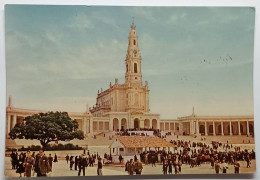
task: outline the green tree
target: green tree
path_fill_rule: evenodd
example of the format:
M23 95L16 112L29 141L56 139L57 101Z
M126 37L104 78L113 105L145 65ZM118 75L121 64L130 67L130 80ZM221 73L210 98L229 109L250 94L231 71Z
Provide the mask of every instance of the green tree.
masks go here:
M39 140L44 150L48 143L49 143L53 141L65 141L75 139L83 139L84 137L83 132L79 130L78 129L78 123L70 118L67 112L49 112L47 113L41 113L26 117L23 123L16 124L14 128L10 131L9 135L11 139L17 139L15 138L24 139L35 139Z

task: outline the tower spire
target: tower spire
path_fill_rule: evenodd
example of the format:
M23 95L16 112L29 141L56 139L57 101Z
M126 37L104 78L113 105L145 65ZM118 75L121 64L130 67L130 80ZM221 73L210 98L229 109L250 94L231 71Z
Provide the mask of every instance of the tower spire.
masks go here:
M134 23L134 16L133 19L131 26L131 30L129 34L128 40L129 40L127 52L126 59L125 61L126 65L125 82L129 84L133 84L142 85L142 81L141 64L141 56L140 51L138 45L138 37L135 30L136 27Z
M8 107L11 107L12 105L12 101L11 96L9 96L8 103Z

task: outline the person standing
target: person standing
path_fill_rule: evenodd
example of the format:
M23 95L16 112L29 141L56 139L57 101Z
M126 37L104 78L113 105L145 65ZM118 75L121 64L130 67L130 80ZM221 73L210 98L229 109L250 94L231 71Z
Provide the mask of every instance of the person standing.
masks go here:
M161 154L159 153L158 152L157 157L158 163L161 163Z
M134 162L138 161L137 160L137 156L135 154L134 156Z
M52 162L58 162L57 156L55 152L54 161Z
M12 151L11 156L10 154L11 159L12 169L15 169L15 158L16 154Z
M247 168L249 168L251 163L250 159L249 154L246 156Z
M226 174L227 172L228 167L226 162L225 161L224 159L222 165L222 170L223 174Z
M131 175L133 175L135 167L134 164L133 159L130 159L130 162L128 167L127 165L128 170L128 174Z
M17 167L18 167L16 171L17 174L18 172L20 176L18 177L22 177L22 175L25 171L24 164L24 157L22 153L19 155L18 163Z
M121 154L119 156L119 162L121 165L121 162L123 158Z
M71 171L74 163L73 156L71 156L70 159L70 169Z
M167 171L168 165L164 159L163 163L163 167L162 165L163 169L163 174L166 175L167 175Z
M40 153L39 166L41 172L41 176L47 176L47 175L50 171L50 164L49 164L47 156L45 155L43 150L40 150L39 153Z
M14 164L16 170L18 168L18 164L19 158L18 152L16 152L14 156Z
M75 169L77 172L78 162L78 156L76 156L75 159Z
M89 155L89 164L92 168L94 164L94 159L92 154L90 157Z
M216 160L215 165L215 170L216 174L219 174L219 172L221 168L220 169L220 165L218 161L219 160Z
M78 160L79 169L78 176L80 176L81 172L82 170L83 172L83 176L85 176L85 169L87 165L87 161L85 155L83 154L81 154Z
M169 168L168 170L169 174L172 174L172 164L173 166L172 160L169 160L168 164Z
M140 174L140 176L143 168L142 164L139 160L138 158L136 161L135 168L135 170L136 174Z
M239 174L240 164L236 161L238 160L235 160L234 165L235 170L235 174Z
M50 167L47 156L45 155L43 150L40 150L39 152L40 154L39 165L41 176L47 176L47 173L51 172L50 171Z
M212 169L214 168L214 157L212 156L210 160Z
M178 161L179 173L181 173L181 171L182 161L180 160Z
M69 155L67 154L66 159L68 165L69 158Z
M98 162L97 175L102 176L102 166L101 157L100 159L99 157Z
M25 161L24 159L25 172L25 176L27 177L31 177L32 166L33 168L35 165L35 160L32 156L30 151L27 151Z
M130 165L130 161L128 159L125 165L125 171L128 171L128 166Z
M146 165L148 164L148 157L147 152L144 157L145 166Z
M41 157L39 152L36 156L35 161L35 166L34 170L36 174L37 172L37 177L40 177L41 175L39 164L39 161Z
M52 167L53 157L52 158L51 154L49 154L48 160L50 167L50 171L52 171Z

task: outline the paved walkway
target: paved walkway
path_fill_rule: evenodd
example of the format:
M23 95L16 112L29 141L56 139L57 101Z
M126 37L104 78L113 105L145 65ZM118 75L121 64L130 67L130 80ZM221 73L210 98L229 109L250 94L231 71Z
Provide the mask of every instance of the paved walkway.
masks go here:
M56 176L77 176L78 171L73 170L69 170L69 164L67 164L65 160L59 160L59 162L55 163L53 163L53 172L49 175L53 177ZM213 170L208 162L207 164L203 164L199 167L190 168L189 165L183 165L182 168L182 174L215 174L214 168ZM112 166L103 166L103 175L127 175L127 172L124 171L124 167ZM144 166L142 174L150 175L154 174L161 175L162 173L162 165L158 165L155 167L150 166L152 165L144 165ZM19 174L18 174L14 172L16 171L11 169L11 165L10 158L6 157L8 158L5 158L5 176L8 177L19 177ZM243 173L251 173L255 172L256 168L255 161L254 159L251 164L251 168L246 168L246 162L241 161L240 164L241 165L240 172ZM97 174L97 167L96 165L93 167L87 167L86 170L86 175L89 176L96 176ZM229 165L228 173L234 173L234 167L231 165Z

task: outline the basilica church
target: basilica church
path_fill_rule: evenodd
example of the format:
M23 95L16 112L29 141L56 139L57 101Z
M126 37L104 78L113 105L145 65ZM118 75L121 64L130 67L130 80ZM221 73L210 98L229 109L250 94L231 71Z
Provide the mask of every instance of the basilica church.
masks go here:
M227 135L249 135L254 133L254 115L234 116L204 116L196 115L193 110L191 115L174 119L160 119L160 114L156 114L150 113L149 104L149 89L148 82L143 83L141 65L142 59L138 45L138 37L136 31L136 27L134 23L132 23L128 39L128 47L125 62L125 81L123 84L119 84L117 78L113 84L111 82L109 89L98 91L95 105L94 105L85 112L68 112L70 117L78 122L79 128L86 135L102 132L118 131L121 129L138 129L142 128L151 129L159 129L165 132L171 132L182 135L201 135L205 136L212 135L218 135L222 136ZM10 131L16 123L23 123L25 117L41 112L41 111L32 110L13 107L11 98L9 96L9 102L6 108L6 135L7 139Z

